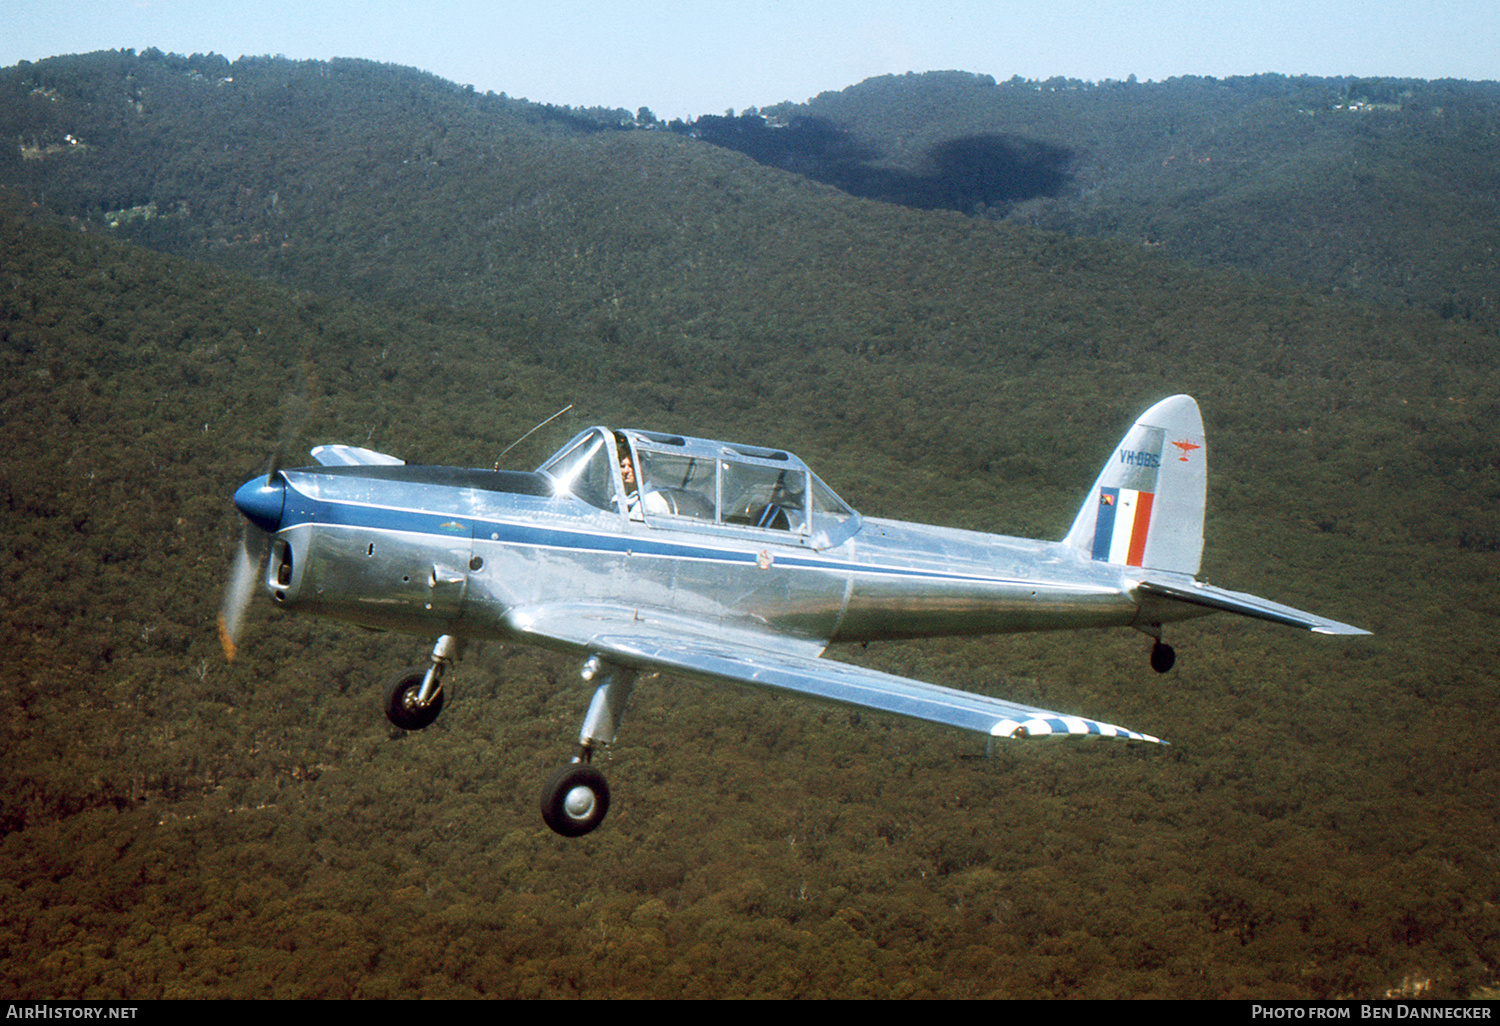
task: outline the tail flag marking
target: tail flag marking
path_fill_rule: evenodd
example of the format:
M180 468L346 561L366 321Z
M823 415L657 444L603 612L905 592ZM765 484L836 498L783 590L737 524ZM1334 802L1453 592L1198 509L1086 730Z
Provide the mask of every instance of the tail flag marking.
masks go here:
M1102 487L1091 554L1092 559L1141 567L1149 532L1154 493L1118 487Z

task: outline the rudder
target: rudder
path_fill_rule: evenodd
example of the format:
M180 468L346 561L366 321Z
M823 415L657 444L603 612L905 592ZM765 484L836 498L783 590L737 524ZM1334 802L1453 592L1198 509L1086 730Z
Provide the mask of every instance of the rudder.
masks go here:
M1206 488L1206 446L1201 416L1195 401L1188 395L1176 395L1160 401L1142 414L1119 442L1082 505L1063 543L1087 558L1110 563L1196 575L1201 559Z

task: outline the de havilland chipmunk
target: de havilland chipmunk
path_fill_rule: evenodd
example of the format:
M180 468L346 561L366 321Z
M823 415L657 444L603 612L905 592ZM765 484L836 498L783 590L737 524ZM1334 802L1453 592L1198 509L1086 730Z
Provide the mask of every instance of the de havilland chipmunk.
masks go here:
M251 597L263 588L277 606L372 628L438 636L427 664L402 674L385 690L385 713L397 727L415 731L432 723L444 704L443 675L472 639L537 644L575 655L593 692L573 758L546 781L541 798L543 820L557 833L576 837L597 828L609 809L610 789L591 757L613 743L635 680L642 671L758 687L967 729L996 740L1089 735L1158 743L1155 737L1114 725L820 658L829 643L1118 626L1150 635L1152 668L1166 673L1176 657L1161 637L1165 624L1224 611L1335 635L1366 634L1354 626L1197 581L1203 538L1207 448L1195 400L1177 394L1144 412L1115 447L1061 542L1038 541L861 516L789 451L647 431L593 427L579 434L533 472L414 465L364 448L329 444L311 450L318 466L271 470L241 485L233 498L246 526L218 625L231 660Z

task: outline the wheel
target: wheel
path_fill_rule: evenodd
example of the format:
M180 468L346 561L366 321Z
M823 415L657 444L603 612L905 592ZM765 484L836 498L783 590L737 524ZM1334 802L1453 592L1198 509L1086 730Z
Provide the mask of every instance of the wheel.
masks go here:
M1158 641L1153 646L1150 656L1150 665L1157 673L1165 673L1172 669L1175 662L1175 651L1171 646Z
M412 731L423 729L434 721L442 709L444 694L440 688L425 707L417 703L427 669L423 667L410 669L394 680L386 689L384 699L384 708L387 718L396 726L402 729Z
M572 763L561 768L549 777L542 790L540 804L543 819L551 829L562 836L573 837L582 836L599 826L605 818L610 804L609 788L603 773L586 763Z

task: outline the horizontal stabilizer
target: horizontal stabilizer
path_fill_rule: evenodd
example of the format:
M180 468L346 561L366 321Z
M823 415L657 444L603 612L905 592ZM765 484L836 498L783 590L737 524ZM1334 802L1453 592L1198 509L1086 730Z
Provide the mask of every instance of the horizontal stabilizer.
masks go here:
M364 448L338 444L316 446L310 453L321 466L378 466L403 465L405 461L397 457Z
M1369 631L1252 595L1223 589L1193 581L1179 582L1153 578L1141 582L1135 589L1139 594L1156 596L1209 609L1230 612L1249 617L1310 630L1316 633L1332 635L1369 635Z

